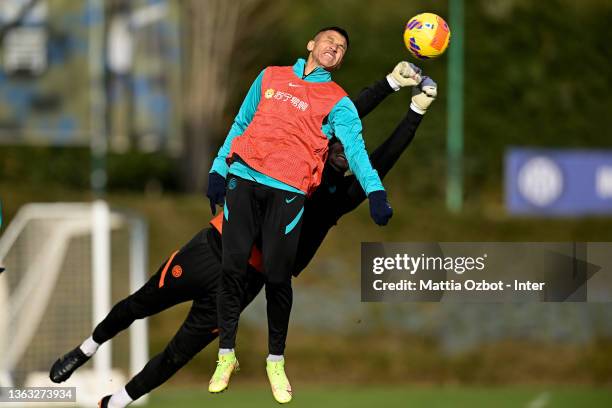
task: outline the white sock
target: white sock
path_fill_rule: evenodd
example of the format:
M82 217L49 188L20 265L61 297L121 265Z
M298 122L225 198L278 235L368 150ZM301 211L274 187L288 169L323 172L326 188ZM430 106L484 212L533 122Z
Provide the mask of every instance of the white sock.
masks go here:
M267 361L273 362L277 362L285 360L283 355L275 355L269 354L267 358Z
M100 345L100 344L96 343L91 336L85 340L80 346L81 351L87 356L90 357L95 353Z
M122 389L114 393L111 397L108 404L108 408L123 408L127 406L133 402L132 398L128 394L124 386Z
M218 354L220 355L227 354L233 352L234 352L234 348L220 348Z

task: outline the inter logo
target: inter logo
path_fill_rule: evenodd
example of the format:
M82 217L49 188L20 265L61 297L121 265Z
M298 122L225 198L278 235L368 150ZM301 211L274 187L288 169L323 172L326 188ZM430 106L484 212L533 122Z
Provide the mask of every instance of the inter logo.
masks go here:
M179 265L175 265L172 269L172 271L171 272L173 277L178 278L182 276L182 267Z
M274 96L275 92L274 89L270 88L265 91L264 95L266 99L270 99Z

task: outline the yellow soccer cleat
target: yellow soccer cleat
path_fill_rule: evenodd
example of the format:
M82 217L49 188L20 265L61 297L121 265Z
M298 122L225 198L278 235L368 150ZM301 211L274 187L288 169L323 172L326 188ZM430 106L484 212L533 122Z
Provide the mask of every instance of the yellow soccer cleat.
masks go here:
M277 402L283 404L290 402L292 399L292 389L284 369L284 359L276 362L271 361L267 361L266 371L269 379L273 395Z
M224 391L228 386L230 378L233 372L239 371L239 364L234 352L219 355L216 369L209 383L209 392L214 393L218 393Z

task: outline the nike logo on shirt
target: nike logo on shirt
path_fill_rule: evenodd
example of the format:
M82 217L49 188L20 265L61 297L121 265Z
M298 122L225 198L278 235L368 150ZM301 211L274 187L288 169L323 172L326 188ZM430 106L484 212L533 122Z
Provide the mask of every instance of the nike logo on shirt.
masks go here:
M295 200L298 197L296 196L292 197L291 199L285 198L285 202L288 204Z
M290 81L288 85L291 87L302 87L302 85L295 84L291 82Z

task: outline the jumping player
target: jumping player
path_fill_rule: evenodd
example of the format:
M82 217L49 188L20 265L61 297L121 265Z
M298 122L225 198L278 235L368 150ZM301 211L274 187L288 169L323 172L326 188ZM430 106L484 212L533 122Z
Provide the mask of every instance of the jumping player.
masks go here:
M145 367L121 389L111 396L105 396L100 402L100 407L124 407L165 382L200 351L216 338L218 333L216 299L221 268L222 245L219 215L212 221L213 225L198 232L193 239L170 257L141 289L115 305L106 317L95 329L92 335L79 346L56 361L49 372L51 380L58 383L65 381L94 354L100 345L131 325L134 320L153 315L182 302L194 301L185 321L163 352L153 357ZM297 276L311 260L330 228L336 224L340 217L356 208L366 197L354 176L344 176L347 165L341 143L332 143L320 189L305 201L304 222L293 275ZM369 158L383 179L411 142L425 112L436 96L436 85L426 77L419 87L414 88L410 109L389 138L378 147ZM387 77L364 89L354 102L361 117L365 116L392 92L414 83L414 71L407 62L401 62ZM264 286L264 276L257 271L258 264L256 252L249 267L247 289L241 301L241 309L245 308ZM285 402L290 386L288 380L274 383L280 391L274 395Z
M338 26L320 29L306 47L309 53L307 60L299 59L293 66L265 68L253 83L213 164L210 175L209 192L213 214L215 204L224 204L222 274L218 298L219 340L219 363L210 381L209 392L216 393L225 390L233 371L239 367L234 350L242 299L247 285L247 266L252 246L259 239L265 278L268 324L269 354L267 360L267 371L281 371L291 304L291 279L303 218L305 200L320 184L329 142L333 135L343 145L347 162L369 199L372 218L378 225L386 225L392 214L384 188L376 171L372 168L361 134L362 126L357 110L342 88L332 81L331 72L340 67L349 45L348 33ZM224 203L222 197L227 192Z

